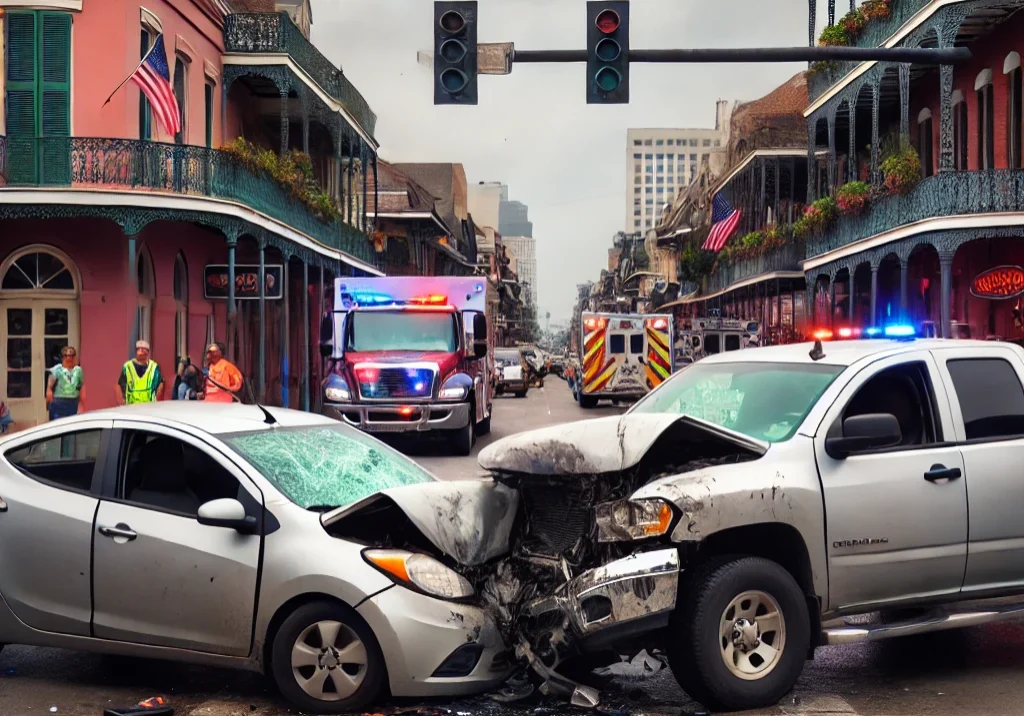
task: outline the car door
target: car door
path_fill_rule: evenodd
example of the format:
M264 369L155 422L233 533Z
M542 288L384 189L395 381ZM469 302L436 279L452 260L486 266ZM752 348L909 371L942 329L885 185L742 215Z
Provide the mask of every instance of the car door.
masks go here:
M243 534L231 528L206 526L197 523L198 506L213 499L236 498L262 523L263 500L260 491L235 463L202 438L159 426L117 421L115 425L116 460L109 460L96 519L93 578L94 600L94 631L95 637L241 657L250 652L261 548L261 534Z
M1024 368L1020 349L1007 345L994 344L990 347L941 349L934 352L949 395L957 439L965 462L969 495L969 523L968 554L964 591L1000 590L1024 586L1024 520L1021 515L1024 502Z
M952 416L936 363L930 353L922 350L872 362L857 373L827 412L815 438L815 451L825 498L830 609L853 610L859 607L954 594L962 587L967 551L967 497L963 458L955 442ZM904 441L895 447L850 455L843 460L828 456L824 445L829 434L840 435L843 418L873 413L891 413L899 420Z
M105 446L112 420L90 420L69 425L56 422L51 427L25 435L5 444L0 469L0 594L20 621L37 630L89 637L92 606L90 583L92 528L97 506Z

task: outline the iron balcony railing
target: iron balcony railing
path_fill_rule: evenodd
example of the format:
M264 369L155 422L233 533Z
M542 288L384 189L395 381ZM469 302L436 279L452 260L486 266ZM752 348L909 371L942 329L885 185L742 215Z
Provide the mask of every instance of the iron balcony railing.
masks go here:
M890 15L886 18L876 18L868 22L852 45L856 47L880 47L901 28L900 27L924 7L935 0L897 0L889 3ZM820 64L818 69L809 76L808 83L809 98L812 102L862 63L856 62L832 62ZM837 8L837 16L843 12Z
M340 102L347 109L366 132L372 136L375 129L376 117L363 97L345 75L308 40L285 12L273 13L237 13L226 15L224 22L224 39L226 53L276 53L287 54L329 94Z
M794 241L758 256L746 259L740 259L724 265L720 264L712 275L706 278L703 294L712 294L726 289L741 281L778 271L800 271L800 263L804 257L804 244L799 241Z
M963 172L946 172L924 179L906 196L885 196L874 201L862 214L849 216L840 215L833 226L823 235L808 240L807 257L811 258L902 226L935 217L1024 211L1024 169Z
M202 147L167 144L147 141L88 137L23 138L0 136L0 187L64 187L136 191L218 198L243 204L299 231L330 247L367 262L373 262L375 257L368 237L353 226L337 219L324 219L265 172L248 169L231 153Z

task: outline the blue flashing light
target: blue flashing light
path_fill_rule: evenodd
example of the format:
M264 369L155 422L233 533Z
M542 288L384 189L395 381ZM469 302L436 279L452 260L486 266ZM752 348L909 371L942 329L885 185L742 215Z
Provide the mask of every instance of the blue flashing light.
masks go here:
M478 293L482 293L484 290L484 286L482 283L478 283L475 287L475 292Z
M865 336L872 337L877 337L882 334L882 329L877 327L870 327L864 330Z
M916 336L916 331L913 326L897 324L895 325L886 326L884 330L884 336L891 338L908 338Z
M364 305L381 305L393 303L395 302L393 297L387 294L375 293L357 293L353 295L354 300L359 304Z

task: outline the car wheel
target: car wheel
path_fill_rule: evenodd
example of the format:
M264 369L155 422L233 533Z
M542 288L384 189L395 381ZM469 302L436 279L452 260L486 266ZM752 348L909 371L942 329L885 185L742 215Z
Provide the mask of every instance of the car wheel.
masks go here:
M598 403L598 399L592 396L587 396L581 391L577 394L579 406L584 409L592 409L596 407Z
M330 602L314 602L300 607L283 622L274 639L271 660L272 676L283 696L302 711L331 714L360 710L374 702L382 693L386 680L386 665L379 645L368 625L348 606Z
M527 394L527 391L521 391L515 393L516 398L525 398Z
M491 416L489 416L478 423L476 429L476 433L479 435L486 435L490 433L491 429Z
M692 697L714 711L739 711L773 706L792 689L801 673L810 645L810 622L806 600L800 587L789 573L778 564L765 559L732 557L712 560L691 573L670 623L669 664L678 683Z
M453 452L459 456L470 456L475 440L475 410L471 405L468 424L463 428L453 431L450 439Z

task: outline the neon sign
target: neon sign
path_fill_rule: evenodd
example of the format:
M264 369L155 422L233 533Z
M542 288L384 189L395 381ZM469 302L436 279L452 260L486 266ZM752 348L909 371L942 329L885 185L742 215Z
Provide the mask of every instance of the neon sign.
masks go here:
M1012 299L1024 294L1024 269L1017 266L999 266L983 272L975 277L971 285L971 294L979 298L998 300Z

